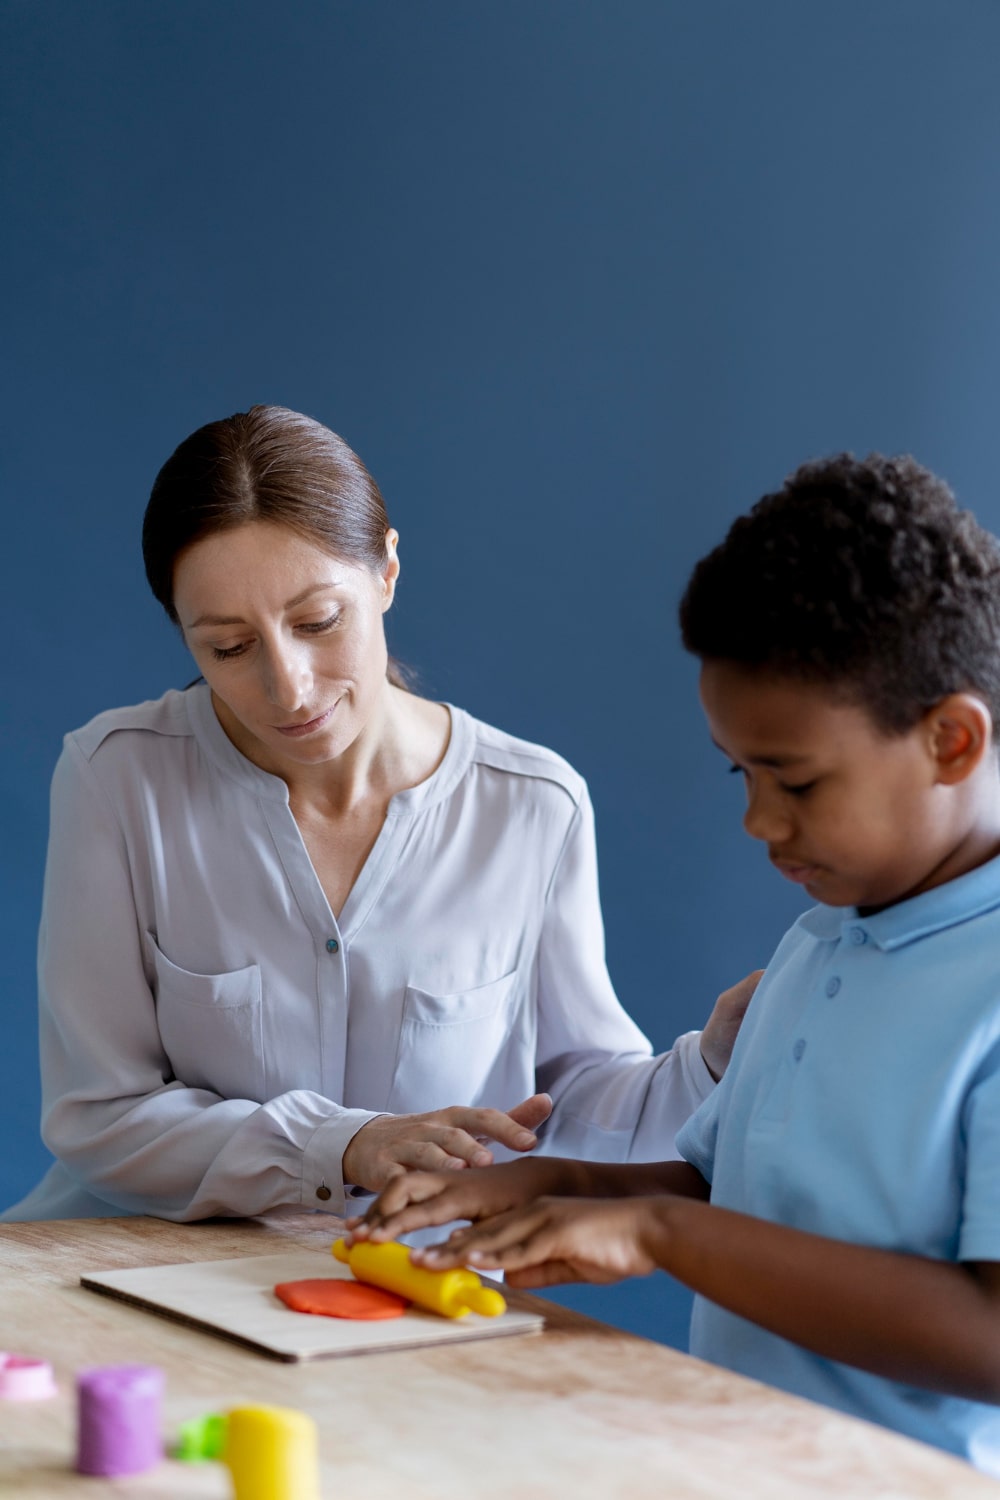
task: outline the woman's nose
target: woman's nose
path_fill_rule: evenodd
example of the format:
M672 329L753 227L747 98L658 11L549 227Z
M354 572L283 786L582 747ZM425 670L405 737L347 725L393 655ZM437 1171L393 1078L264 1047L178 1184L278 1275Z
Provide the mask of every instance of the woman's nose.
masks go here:
M306 655L293 649L272 648L263 653L263 667L264 689L269 701L287 712L293 712L308 703L312 680Z

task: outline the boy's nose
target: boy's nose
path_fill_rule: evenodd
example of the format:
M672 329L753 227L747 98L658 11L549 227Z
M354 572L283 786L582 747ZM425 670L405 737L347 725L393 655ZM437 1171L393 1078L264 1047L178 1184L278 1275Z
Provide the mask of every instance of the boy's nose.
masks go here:
M793 831L792 821L787 812L771 797L754 792L749 798L743 821L743 825L747 834L770 845L779 845L785 841Z

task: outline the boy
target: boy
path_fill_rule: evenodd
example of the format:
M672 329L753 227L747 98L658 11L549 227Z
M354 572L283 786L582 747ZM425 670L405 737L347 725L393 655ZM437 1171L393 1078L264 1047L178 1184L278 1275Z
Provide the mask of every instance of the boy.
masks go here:
M680 609L684 643L701 661L701 699L713 739L747 784L746 831L766 843L772 863L817 901L783 939L752 1002L724 1081L677 1137L683 1161L627 1167L541 1159L459 1174L415 1174L392 1183L354 1232L380 1238L455 1218L477 1219L438 1250L418 1252L425 1264L503 1268L513 1286L538 1287L560 1280L606 1281L663 1268L696 1291L692 1353L943 1447L1000 1474L1000 1299L1000 780L992 725L1000 721L1000 545L957 507L947 487L909 459L841 458L805 467L733 525L724 543L697 566Z

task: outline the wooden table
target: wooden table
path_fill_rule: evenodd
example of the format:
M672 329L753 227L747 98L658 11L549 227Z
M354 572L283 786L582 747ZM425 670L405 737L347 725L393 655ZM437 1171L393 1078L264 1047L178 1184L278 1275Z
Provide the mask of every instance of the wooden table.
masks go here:
M74 1475L74 1370L87 1364L153 1362L167 1371L166 1428L170 1436L182 1420L245 1403L274 1403L307 1411L320 1425L324 1500L616 1500L755 1500L797 1500L817 1496L959 1499L1000 1495L1000 1484L929 1448L789 1396L524 1294L512 1294L516 1304L545 1312L549 1326L543 1335L293 1365L281 1364L217 1338L84 1290L78 1285L81 1272L329 1247L338 1222L327 1216L276 1213L261 1219L181 1225L143 1218L0 1226L0 1347L53 1360L60 1388L57 1399L33 1404L0 1403L0 1488L25 1499L103 1494L162 1500L225 1500L231 1493L227 1471L218 1465L164 1465L132 1480L98 1481Z

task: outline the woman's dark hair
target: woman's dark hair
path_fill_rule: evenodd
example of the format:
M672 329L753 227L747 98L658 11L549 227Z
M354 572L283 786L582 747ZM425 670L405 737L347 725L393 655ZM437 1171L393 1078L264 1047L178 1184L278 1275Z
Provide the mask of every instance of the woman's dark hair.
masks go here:
M260 405L201 427L182 442L158 472L145 513L142 537L145 572L153 593L175 625L178 621L173 599L174 565L185 549L206 536L258 521L283 525L339 559L380 573L386 562L385 539L389 524L380 490L362 462L341 438L317 421L286 408ZM390 658L388 676L394 685L406 688L402 667Z
M863 460L844 454L800 467L777 492L766 496L732 525L724 541L696 565L679 609L684 646L699 658L731 661L822 684L864 706L887 733L905 733L934 704L953 692L972 691L983 698L1000 727L1000 543L967 511L959 510L948 486L908 456L889 458L874 454Z

